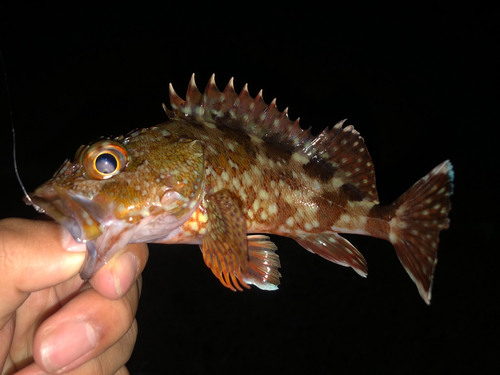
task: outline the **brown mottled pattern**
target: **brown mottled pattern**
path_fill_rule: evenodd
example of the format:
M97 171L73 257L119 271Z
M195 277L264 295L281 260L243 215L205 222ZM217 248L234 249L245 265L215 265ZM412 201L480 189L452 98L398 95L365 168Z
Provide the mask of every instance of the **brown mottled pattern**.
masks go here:
M342 214L348 212L347 203L359 201L361 193L353 186L339 181L340 186L336 188L331 186L332 176L327 180L321 172L315 177L299 160L295 160L288 151L249 136L241 131L220 126L216 128L191 128L186 136L201 140L207 165L205 193L210 194L227 189L239 197L246 219L248 232L282 233L289 236L306 231L311 232L321 232L329 230L332 224L336 223ZM183 120L175 119L166 125L174 138L176 132L187 127ZM183 227L194 236L193 227L198 228L198 232L204 230L206 223L199 223L195 226L190 219ZM269 157L271 148L273 158Z
M440 231L448 226L449 199L453 174L451 163L447 161L436 167L393 204L385 207L379 205L373 164L363 139L352 125L345 126L343 121L313 137L309 130L302 130L298 121L289 121L286 108L282 113L277 109L275 100L266 105L261 92L253 99L245 86L237 95L231 80L222 93L216 86L213 76L202 94L192 78L184 101L170 88L170 110L164 105L169 121L148 129L138 129L112 140L101 139L92 145L81 147L73 161L65 163L50 181L38 188L32 196L41 207L77 231L82 228L92 235L93 242L101 232L108 241L98 238L100 256L127 234L131 239L154 242L202 244L205 262L226 287L235 290L253 283L264 289L271 289L279 283L278 261L274 245L264 236L245 237L249 233L273 233L294 238L305 248L335 263L351 267L361 275L366 276L366 262L360 252L337 233L355 233L387 239L393 244L400 259L425 301L429 302ZM123 161L111 175L102 175L92 169L100 151L117 155ZM135 234L133 227L141 228Z

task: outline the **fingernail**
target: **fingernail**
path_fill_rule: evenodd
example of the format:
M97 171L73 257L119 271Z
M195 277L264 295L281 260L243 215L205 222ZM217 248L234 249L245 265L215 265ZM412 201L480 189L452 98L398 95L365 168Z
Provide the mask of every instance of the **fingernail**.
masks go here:
M73 321L60 324L51 331L45 334L41 347L41 351L43 364L46 370L50 372L54 372L68 366L69 365L95 348L97 344L97 334L91 325L81 321Z
M80 243L75 240L69 232L70 231L66 230L63 226L62 231L62 242L63 246L67 251L76 252L83 252L87 251L86 245L84 243Z
M138 261L134 254L129 252L127 252L120 256L117 262L114 266L112 271L114 280L115 288L117 294L120 299L125 294L126 294L132 285L135 281L137 275L138 267Z

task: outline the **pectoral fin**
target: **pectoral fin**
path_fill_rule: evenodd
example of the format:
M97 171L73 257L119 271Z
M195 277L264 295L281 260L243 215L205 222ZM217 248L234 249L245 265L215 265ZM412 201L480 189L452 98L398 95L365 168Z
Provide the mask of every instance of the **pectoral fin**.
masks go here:
M242 211L237 202L232 196L229 191L222 191L206 197L206 209L208 217L207 231L203 238L202 250L205 263L224 286L234 291L238 290L243 291L242 287L250 288L248 284L244 281L244 275L248 274L249 257L247 248L246 227L245 219Z
M247 238L248 242L249 262L249 274L243 277L248 284L252 284L263 290L277 290L280 283L279 279L281 275L278 270L280 266L279 256L275 252L277 249L276 245L270 241L268 236L262 235L249 235Z

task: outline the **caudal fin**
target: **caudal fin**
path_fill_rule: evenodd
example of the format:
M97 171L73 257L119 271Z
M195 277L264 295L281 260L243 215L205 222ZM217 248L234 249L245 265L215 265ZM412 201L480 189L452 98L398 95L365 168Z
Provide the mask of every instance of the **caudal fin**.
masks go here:
M389 239L396 251L398 257L407 272L416 285L421 296L427 304L430 304L434 270L437 260L437 253L440 231L449 227L448 214L451 208L450 197L452 193L454 173L451 162L447 160L439 165L418 181L394 203L395 215L390 223L390 232Z

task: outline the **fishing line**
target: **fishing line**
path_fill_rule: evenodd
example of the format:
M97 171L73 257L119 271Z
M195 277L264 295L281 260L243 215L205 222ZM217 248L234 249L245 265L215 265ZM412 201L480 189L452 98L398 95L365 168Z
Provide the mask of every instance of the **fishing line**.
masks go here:
M17 164L16 149L16 138L15 133L13 113L10 95L10 91L7 78L6 68L3 57L3 54L0 48L0 59L4 76L5 85L6 89L7 102L9 110L12 134L13 146L13 158L14 168L15 174L23 192L25 197L34 208L39 212L43 212L43 209L34 203L25 188L20 177Z

